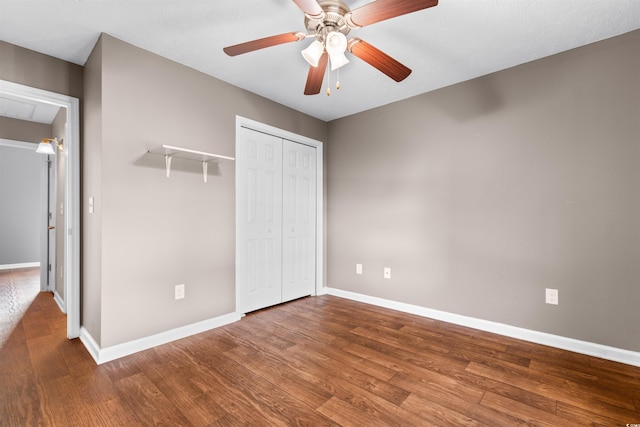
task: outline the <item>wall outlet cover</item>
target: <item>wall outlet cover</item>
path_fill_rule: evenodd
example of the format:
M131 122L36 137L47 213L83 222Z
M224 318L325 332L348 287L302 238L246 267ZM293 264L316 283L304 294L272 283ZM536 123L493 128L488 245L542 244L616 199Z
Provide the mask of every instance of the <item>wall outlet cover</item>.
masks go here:
M557 289L552 289L546 288L545 293L545 301L547 304L558 305L559 300L558 291Z
M184 299L185 297L185 284L177 284L179 285L175 285L175 300Z

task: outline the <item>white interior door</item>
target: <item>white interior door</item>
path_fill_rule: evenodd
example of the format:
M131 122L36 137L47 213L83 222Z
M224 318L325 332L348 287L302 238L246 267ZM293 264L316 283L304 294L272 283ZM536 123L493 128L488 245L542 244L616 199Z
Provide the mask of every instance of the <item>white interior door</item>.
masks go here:
M236 150L237 183L237 265L236 269L238 292L238 311L245 313L282 302L281 284L282 272L282 139L241 127Z
M54 159L52 161L51 156L48 156L48 211L47 215L48 225L47 259L48 265L47 286L49 291L55 291L56 287L56 210L56 173Z
M316 148L286 140L283 140L283 273L282 288L283 302L309 295L315 293L316 227Z

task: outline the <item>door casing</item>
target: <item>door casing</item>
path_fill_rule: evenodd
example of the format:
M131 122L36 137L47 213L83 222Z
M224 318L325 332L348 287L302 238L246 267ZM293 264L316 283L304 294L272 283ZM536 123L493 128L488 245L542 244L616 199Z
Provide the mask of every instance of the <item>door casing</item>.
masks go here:
M63 229L57 231L64 234L64 263L65 279L64 284L67 315L67 335L69 339L79 337L80 331L80 154L79 150L80 140L79 100L77 98L3 80L0 80L0 95L6 95L29 102L44 103L66 108L66 131L63 138L64 150L56 155L66 155L65 168L65 188L64 211L66 212Z
M54 156L49 155L46 162L48 171L46 188L47 198L47 247L46 268L48 272L47 276L47 290L54 293L54 299L56 296L56 233L55 227L56 209L56 175L55 162L50 158ZM62 304L58 295L56 301L64 313L66 309ZM55 228L49 228L53 226Z

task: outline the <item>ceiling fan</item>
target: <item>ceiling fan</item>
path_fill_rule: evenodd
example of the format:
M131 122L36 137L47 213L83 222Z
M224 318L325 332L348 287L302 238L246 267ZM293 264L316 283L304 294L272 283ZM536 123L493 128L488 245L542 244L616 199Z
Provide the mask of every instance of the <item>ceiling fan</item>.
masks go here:
M259 39L226 47L222 50L230 57L281 44L299 41L313 37L314 41L302 51L302 55L310 65L304 95L318 94L321 89L327 64L334 71L350 62L344 53L347 51L379 70L397 82L404 80L412 72L409 68L399 62L370 44L358 38L347 39L346 37L350 30L359 28L392 18L411 13L437 5L439 0L375 0L352 11L342 0L292 0L305 13L304 23L307 32L291 32Z

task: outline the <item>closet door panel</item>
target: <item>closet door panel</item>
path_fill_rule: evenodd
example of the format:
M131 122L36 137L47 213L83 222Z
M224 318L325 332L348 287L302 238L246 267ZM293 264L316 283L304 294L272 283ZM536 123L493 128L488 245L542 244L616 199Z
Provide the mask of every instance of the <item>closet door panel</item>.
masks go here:
M237 147L237 198L236 203L238 221L245 222L238 228L237 243L237 264L236 268L238 292L238 311L245 313L282 302L282 155L282 140L273 136L242 128Z
M286 140L283 140L283 179L284 183L283 194L283 268L282 289L283 301L287 301L315 293L316 237L316 148Z

